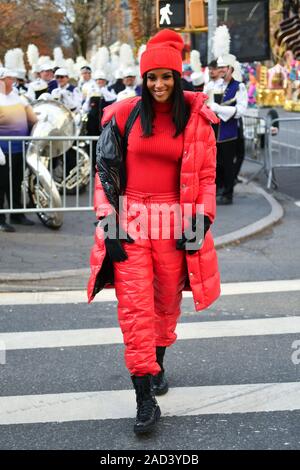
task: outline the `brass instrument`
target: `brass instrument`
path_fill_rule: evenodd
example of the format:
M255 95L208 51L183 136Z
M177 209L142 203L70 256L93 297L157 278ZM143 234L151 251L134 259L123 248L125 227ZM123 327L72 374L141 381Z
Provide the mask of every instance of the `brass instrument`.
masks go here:
M32 137L39 137L45 139L39 140L31 141L26 152L26 161L29 168L25 183L26 184L31 202L35 207L42 208L38 215L43 224L52 229L59 229L63 222L63 212L47 212L47 208L62 208L62 203L61 198L57 187L50 171L50 160L63 154L71 148L73 140L53 141L46 139L52 136L74 136L76 132L75 123L72 113L64 106L58 102L47 100L49 101L37 101L32 104L33 109L38 117L38 121L34 126L31 133Z

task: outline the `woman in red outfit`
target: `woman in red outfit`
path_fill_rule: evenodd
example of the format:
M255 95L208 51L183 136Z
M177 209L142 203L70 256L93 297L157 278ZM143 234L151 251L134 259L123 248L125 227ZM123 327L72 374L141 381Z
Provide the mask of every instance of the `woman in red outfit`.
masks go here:
M211 123L219 122L212 111L204 104L207 97L201 93L182 92L181 81L183 40L180 35L170 30L162 30L149 41L140 63L143 86L142 97L131 98L106 108L103 121L106 125L99 140L95 194L95 210L100 221L96 231L96 241L91 254L91 275L88 287L89 302L106 283L114 283L118 300L118 317L124 338L126 366L129 370L136 393L137 405L137 416L134 428L136 434L148 432L153 429L160 416L160 409L154 395L162 395L168 391L168 383L164 373L163 360L166 349L176 341L175 330L179 315L183 289L187 287L192 289L196 310L203 310L219 297L220 281L216 254L211 233L209 228L215 217L215 185L216 145ZM127 131L128 122L137 108L138 114L128 135L126 158L119 155L120 143ZM117 206L118 197L123 195L121 211ZM117 214L116 231L110 230ZM157 214L157 207L162 208L161 214Z

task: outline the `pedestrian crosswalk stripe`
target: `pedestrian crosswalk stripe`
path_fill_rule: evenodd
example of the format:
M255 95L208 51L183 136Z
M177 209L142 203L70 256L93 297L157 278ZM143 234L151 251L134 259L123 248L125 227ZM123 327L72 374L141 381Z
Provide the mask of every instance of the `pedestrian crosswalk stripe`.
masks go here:
M283 280L261 281L248 282L232 283L226 283L222 284L222 296L243 295L247 294L274 293L300 291L300 279L292 279L290 280Z
M54 304L64 304L87 303L87 298L86 291L82 290L68 291L31 292L4 292L0 293L0 305L31 305ZM222 296L226 296L250 294L290 292L300 291L300 279L294 279L292 280L281 280L232 283L225 283L221 285ZM95 297L94 302L99 302L116 301L115 289L104 289ZM192 298L192 292L183 292L184 298Z
M252 336L271 335L294 334L300 334L300 316L295 316L291 317L281 317L257 319L250 319L219 321L199 322L179 323L176 330L178 335L178 340L233 337ZM0 344L4 345L6 350L17 350L43 348L73 347L98 345L119 344L123 343L121 332L119 328L106 328L94 329L89 329L63 330L43 331L0 333Z
M300 410L300 382L292 382L288 383L272 383L186 387L171 388L166 396L158 397L163 416L199 416L203 415L287 411L292 410ZM17 424L61 422L131 418L135 416L136 408L133 390L124 390L114 391L109 391L16 396L0 397L0 425L12 425Z

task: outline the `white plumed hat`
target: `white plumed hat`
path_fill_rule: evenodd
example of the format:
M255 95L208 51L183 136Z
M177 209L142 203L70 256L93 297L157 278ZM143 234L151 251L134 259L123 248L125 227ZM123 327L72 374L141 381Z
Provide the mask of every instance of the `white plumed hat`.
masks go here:
M197 50L192 50L191 52L190 61L191 67L194 73L195 72L202 72L202 66L200 58L200 52Z
M25 79L26 70L23 57L24 55L23 51L19 48L14 48L16 49L11 49L6 52L4 59L5 64L5 68L12 72L16 72L19 76L24 76Z
M135 63L134 58L133 51L130 45L129 45L125 43L121 45L120 50L120 65L122 69L124 69L131 66L134 66Z
M230 36L229 31L226 25L222 25L222 26L217 27L213 38L213 44L212 48L215 59L219 59L217 58L226 54L229 54L230 50Z
M56 47L55 49L54 47L53 54L55 66L60 67L60 68L65 67L65 61L62 49L60 48L62 47Z
M39 61L39 50L37 46L33 44L29 44L27 50L27 59L32 69L34 65L36 67Z
M218 57L217 62L217 66L219 67L223 67L230 66L234 68L235 66L236 61L236 57L234 55L230 54L225 54L223 55Z

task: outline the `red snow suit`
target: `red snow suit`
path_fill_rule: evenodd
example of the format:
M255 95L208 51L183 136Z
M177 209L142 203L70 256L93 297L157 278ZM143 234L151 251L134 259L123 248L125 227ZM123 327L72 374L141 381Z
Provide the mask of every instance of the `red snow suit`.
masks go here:
M114 272L116 291L119 303L118 308L119 320L124 336L126 365L132 374L141 375L148 373L155 374L159 372L160 368L155 359L155 346L168 346L176 340L175 327L180 311L181 294L185 285L192 290L196 311L204 309L217 299L220 293L220 279L216 253L211 233L209 229L200 250L194 254L176 250L176 240L147 240L123 245L129 258L124 262L114 264ZM203 204L205 213L213 223L216 207L215 183L216 149L215 137L211 124L219 122L214 114L204 103L206 96L201 93L184 92L185 98L190 106L190 117L184 133L184 142L180 178L180 195L165 195L169 204L177 199L180 203ZM97 227L94 246L91 253L91 274L88 285L88 297L90 303L93 299L96 279L104 261L106 252L102 228ZM107 215L111 210L98 175L96 173L94 207L98 218ZM106 110L107 120L112 117L114 105ZM133 108L138 99L131 99ZM128 194L129 203L135 196ZM141 199L140 195L136 195L136 199ZM115 106L122 106L123 101Z

